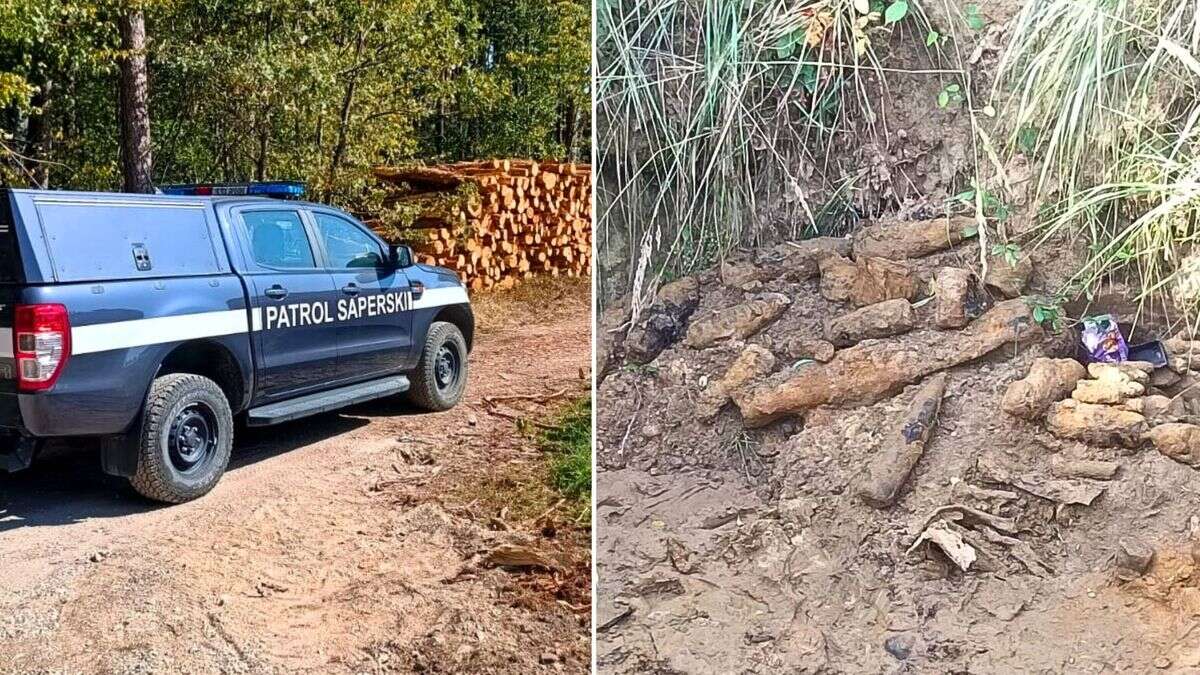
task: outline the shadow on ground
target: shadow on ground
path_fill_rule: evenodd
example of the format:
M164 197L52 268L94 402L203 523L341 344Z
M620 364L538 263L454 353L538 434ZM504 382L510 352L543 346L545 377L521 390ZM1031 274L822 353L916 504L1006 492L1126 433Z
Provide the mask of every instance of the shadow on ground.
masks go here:
M142 497L132 490L125 479L105 475L100 468L99 445L93 440L54 441L43 449L30 469L12 474L0 472L0 533L25 527L64 525L88 519L120 517L167 507ZM348 408L341 412L324 414L271 427L251 428L239 423L232 457L228 473L233 474L242 468L359 428L375 417L419 414L413 410L388 401L373 401Z

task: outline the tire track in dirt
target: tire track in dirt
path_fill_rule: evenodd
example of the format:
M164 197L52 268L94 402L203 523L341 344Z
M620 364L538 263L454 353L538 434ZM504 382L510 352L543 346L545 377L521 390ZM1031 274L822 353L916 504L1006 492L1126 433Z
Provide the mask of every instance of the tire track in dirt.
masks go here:
M586 392L590 352L588 287L580 282L545 284L487 298L477 307L479 327L467 400L453 411L432 415L414 414L395 401L382 401L265 430L240 429L232 468L212 494L196 502L168 508L151 505L99 471L93 447L55 449L32 470L0 479L0 672L349 672L398 670L518 672L586 672L590 658L587 611L534 589L554 587L550 573L518 574L477 567L478 554L510 538L533 543L564 561L587 562L587 532L559 524L553 539L532 530L533 523L506 522L513 532L489 526L491 516L472 496L498 466L534 482L542 465L540 453L511 419L489 414L483 396L513 393ZM554 402L520 407L522 416L548 415Z

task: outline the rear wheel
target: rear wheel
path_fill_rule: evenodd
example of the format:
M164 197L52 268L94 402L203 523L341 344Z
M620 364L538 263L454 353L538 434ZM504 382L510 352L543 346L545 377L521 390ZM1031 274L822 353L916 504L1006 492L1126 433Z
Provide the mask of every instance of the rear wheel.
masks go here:
M450 409L460 401L465 390L468 372L467 357L468 352L465 339L456 325L446 322L434 322L431 326L416 370L412 377L411 387L408 393L409 400L420 408L431 411L442 411Z
M228 464L232 448L233 422L231 408L222 390L210 379L195 374L169 374L154 380L143 413L138 436L138 457L136 473L130 480L133 487L147 498L170 503L180 503L200 497L210 491L220 479Z

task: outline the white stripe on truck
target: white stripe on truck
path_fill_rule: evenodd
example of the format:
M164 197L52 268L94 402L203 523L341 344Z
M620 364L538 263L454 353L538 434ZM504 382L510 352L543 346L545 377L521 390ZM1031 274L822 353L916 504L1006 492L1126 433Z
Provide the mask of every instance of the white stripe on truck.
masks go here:
M71 327L71 354L77 355L195 339L223 336L262 330L262 309L255 307L249 313L244 309L207 312L105 323ZM460 286L428 289L412 304L414 310L468 302L467 290ZM0 328L0 357L13 358L12 328Z
M419 309L454 304L464 304L468 302L467 290L462 286L433 288L425 290L419 299L414 300L412 308Z
M71 331L71 351L73 355L83 354L209 337L214 337L249 332L246 309L237 309L124 321L73 327Z

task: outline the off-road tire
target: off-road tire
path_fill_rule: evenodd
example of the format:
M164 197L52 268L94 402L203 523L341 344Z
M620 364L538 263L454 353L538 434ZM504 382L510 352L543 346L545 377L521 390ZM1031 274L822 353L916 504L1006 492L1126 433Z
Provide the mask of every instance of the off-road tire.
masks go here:
M467 349L466 342L460 330L454 324L446 322L434 322L430 327L417 368L412 375L407 398L413 405L426 411L437 412L448 410L453 407L461 400L466 387L468 371ZM452 349L457 355L458 363L456 376L451 386L439 386L438 366L439 354L443 348Z
M135 436L132 440L137 444L137 471L129 481L137 492L153 500L177 504L195 499L209 492L221 478L227 467L231 453L234 427L231 409L225 395L215 382L203 376L183 373L160 376L152 383ZM173 423L192 409L211 414L211 425L215 436L210 448L192 468L182 471L172 460L169 437Z

